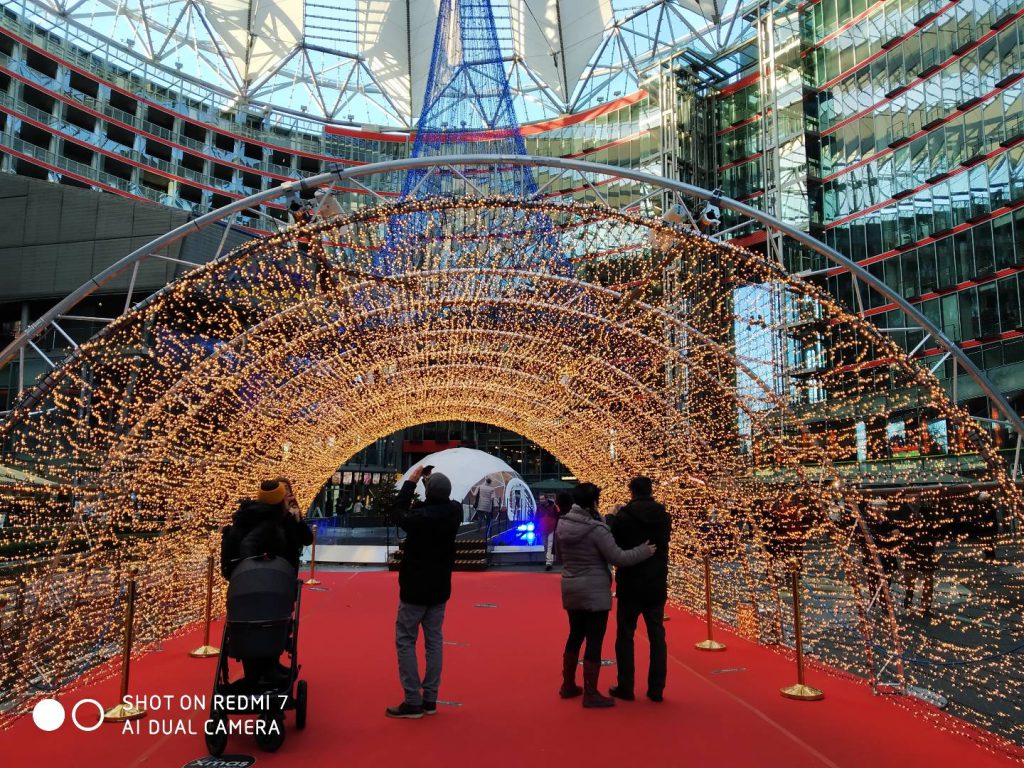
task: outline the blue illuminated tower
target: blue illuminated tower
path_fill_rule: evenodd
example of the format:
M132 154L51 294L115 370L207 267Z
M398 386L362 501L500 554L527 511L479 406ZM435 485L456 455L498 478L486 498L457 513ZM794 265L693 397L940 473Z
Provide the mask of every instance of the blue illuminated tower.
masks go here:
M490 0L441 0L428 79L421 113L418 119L413 157L477 153L484 146L488 153L526 155L525 147L513 104ZM403 189L403 197L418 197L465 195L503 195L527 197L536 192L537 187L530 169L522 166L511 166L506 168L464 169L465 180L450 172L433 172L425 182L426 170L409 172Z
M412 156L418 157L488 154L527 155L515 111L490 0L441 0L428 79ZM570 274L571 270L548 215L503 206L453 218L429 212L400 214L391 218L385 242L374 256L373 268L386 275L415 269L442 269L473 266ZM531 168L520 165L489 165L410 170L403 185L402 199L497 197L528 199L535 195L538 189Z

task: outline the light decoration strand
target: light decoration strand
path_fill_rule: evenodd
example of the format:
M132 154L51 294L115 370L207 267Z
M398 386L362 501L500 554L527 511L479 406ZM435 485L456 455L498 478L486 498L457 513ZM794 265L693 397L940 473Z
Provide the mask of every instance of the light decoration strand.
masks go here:
M991 520L1019 521L1020 497L986 431L947 398L939 382L869 324L812 286L753 253L653 219L585 203L432 198L368 208L252 241L163 289L71 354L2 424L3 463L35 480L0 487L1 549L0 728L42 693L70 685L115 653L125 574L139 568L139 651L199 620L204 606L203 563L238 501L266 476L288 475L305 506L338 467L370 442L415 424L454 419L486 422L516 431L550 451L577 476L603 486L608 507L622 500L628 477L646 473L675 518L671 575L672 599L701 611L705 553L714 565L715 614L761 643L792 643L785 572L798 564L804 573L806 645L812 658L900 693L924 690L948 698L953 712L1012 741L1024 742L1024 681L1013 646L1024 638L1019 578L992 556ZM905 610L903 579L935 565L931 618ZM392 226L398 216L431 223L427 233ZM382 247L392 268L378 269Z

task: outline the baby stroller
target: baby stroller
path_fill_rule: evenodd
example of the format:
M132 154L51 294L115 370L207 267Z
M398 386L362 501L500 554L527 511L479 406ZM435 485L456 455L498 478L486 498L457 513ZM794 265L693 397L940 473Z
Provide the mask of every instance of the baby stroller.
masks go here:
M217 667L209 720L204 729L206 745L211 755L219 757L225 751L229 733L253 733L260 748L269 752L277 751L285 739L284 714L286 710L295 710L295 727L300 730L306 726L307 683L297 678L300 670L297 655L301 585L294 568L282 557L255 557L242 560L232 574L227 593L227 614ZM242 661L246 672L245 677L231 682L229 674L229 658ZM249 727L232 727L229 715L258 715L258 720ZM280 665L279 658L286 651L289 661L287 667Z

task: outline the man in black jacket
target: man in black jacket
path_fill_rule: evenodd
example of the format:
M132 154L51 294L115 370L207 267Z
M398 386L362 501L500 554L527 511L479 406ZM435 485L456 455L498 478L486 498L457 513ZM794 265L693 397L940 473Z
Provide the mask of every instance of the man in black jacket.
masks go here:
M451 483L443 473L433 472L425 481L426 501L412 503L416 486L422 474L422 468L417 467L403 485L395 502L398 524L407 533L399 569L400 600L396 620L396 645L400 679L406 696L400 705L386 708L386 716L397 718L419 718L426 714L435 714L441 674L443 641L442 630L446 603L451 594L451 577L455 559L455 539L462 520L462 506L450 499ZM426 669L421 682L416 653L416 645L421 624L425 641Z
M664 610L667 597L668 559L671 519L664 507L652 497L652 480L641 476L632 479L629 484L632 500L609 518L610 529L617 544L621 549L628 549L648 541L656 546L654 556L636 565L618 569L616 576L617 614L616 661L618 673L618 685L609 691L613 696L626 700L634 700L634 636L639 617L643 615L650 644L650 656L647 697L656 702L662 701L666 677L667 655L664 625Z

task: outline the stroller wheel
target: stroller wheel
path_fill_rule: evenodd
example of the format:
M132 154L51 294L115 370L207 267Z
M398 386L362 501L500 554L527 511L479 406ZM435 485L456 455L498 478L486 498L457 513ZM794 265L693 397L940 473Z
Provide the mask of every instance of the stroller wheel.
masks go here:
M228 737L226 729L217 727L226 721L226 717L222 715L217 716L211 716L207 727L210 732L205 733L205 743L210 755L214 757L220 757L224 752L227 745Z
M305 680L300 680L297 685L295 701L295 714L296 712L295 725L297 730L301 730L305 728L306 724L307 706L307 684Z
M263 727L258 727L255 736L258 745L264 752L275 752L281 747L285 740L284 719L282 712L264 712L259 716Z

